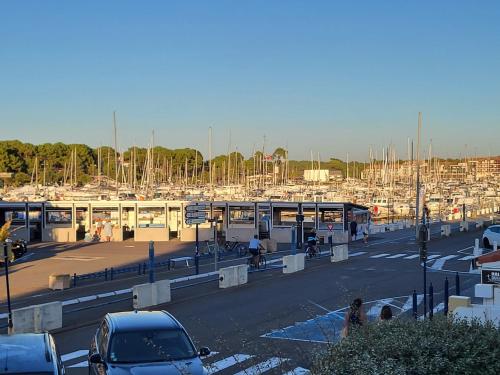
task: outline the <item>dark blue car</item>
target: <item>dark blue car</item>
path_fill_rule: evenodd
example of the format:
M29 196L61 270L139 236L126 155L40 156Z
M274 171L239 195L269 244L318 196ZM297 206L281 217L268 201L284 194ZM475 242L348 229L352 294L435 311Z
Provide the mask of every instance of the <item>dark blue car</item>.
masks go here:
M90 374L102 375L107 374L119 375L132 374L136 375L147 374L197 374L201 375L206 373L199 356L211 354L209 348L202 348L197 352L193 343L182 325L170 314L164 311L134 311L130 312L109 313L105 316L91 344L88 361Z

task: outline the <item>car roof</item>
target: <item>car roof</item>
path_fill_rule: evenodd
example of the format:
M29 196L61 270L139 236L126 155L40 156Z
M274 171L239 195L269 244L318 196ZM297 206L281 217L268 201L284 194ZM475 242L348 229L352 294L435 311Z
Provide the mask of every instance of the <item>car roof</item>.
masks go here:
M107 313L106 318L110 325L110 329L115 332L126 331L148 330L163 329L177 329L182 328L181 324L170 314L165 311L133 311L129 312Z
M54 366L50 352L50 348L48 340L48 334L34 334L28 334L0 335L0 374L4 373L43 372L53 372ZM29 357L29 361L25 360Z

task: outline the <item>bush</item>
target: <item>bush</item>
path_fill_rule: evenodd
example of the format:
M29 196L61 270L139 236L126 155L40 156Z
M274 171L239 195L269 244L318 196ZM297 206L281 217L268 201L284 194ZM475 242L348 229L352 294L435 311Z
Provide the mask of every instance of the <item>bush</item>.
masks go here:
M437 316L432 320L410 320L402 319L368 325L352 332L350 336L337 344L329 346L326 352L316 358L312 370L313 374L354 374L358 375L373 374L500 374L500 329L492 324L483 325L477 321L470 322L448 319L442 316Z

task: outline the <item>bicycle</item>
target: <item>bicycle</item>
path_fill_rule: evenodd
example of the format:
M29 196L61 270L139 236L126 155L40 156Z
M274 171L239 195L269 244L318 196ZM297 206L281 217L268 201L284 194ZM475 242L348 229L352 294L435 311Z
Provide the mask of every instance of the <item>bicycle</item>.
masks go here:
M217 244L213 243L210 243L207 239L205 242L205 246L204 250L206 251L201 250L200 253L200 255L212 255L217 252L218 248Z
M315 246L307 244L305 249L305 253L307 258L311 259L315 257L319 258L321 255L321 251L319 245L315 245Z
M265 256L266 255L260 254L259 256L259 260L257 269L265 269L267 265L267 260ZM250 256L252 257L247 258L247 265L248 265L250 269L255 268L255 265L253 261L254 256Z
M238 257L242 257L248 254L248 247L244 244L240 242L239 241L238 237L233 237L231 238L235 241L226 241L224 247L226 251L232 251L236 250L237 254Z

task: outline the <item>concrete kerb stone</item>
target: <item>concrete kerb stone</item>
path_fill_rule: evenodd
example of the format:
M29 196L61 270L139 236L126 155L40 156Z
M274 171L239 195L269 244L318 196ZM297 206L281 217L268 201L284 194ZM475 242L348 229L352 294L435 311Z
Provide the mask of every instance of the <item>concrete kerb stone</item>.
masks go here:
M248 282L248 265L238 265L219 269L219 288L228 288L245 284Z
M137 285L132 288L133 301L133 305L134 309L140 309L161 304L166 303L171 301L171 295L170 280L162 280L152 283L146 283Z

